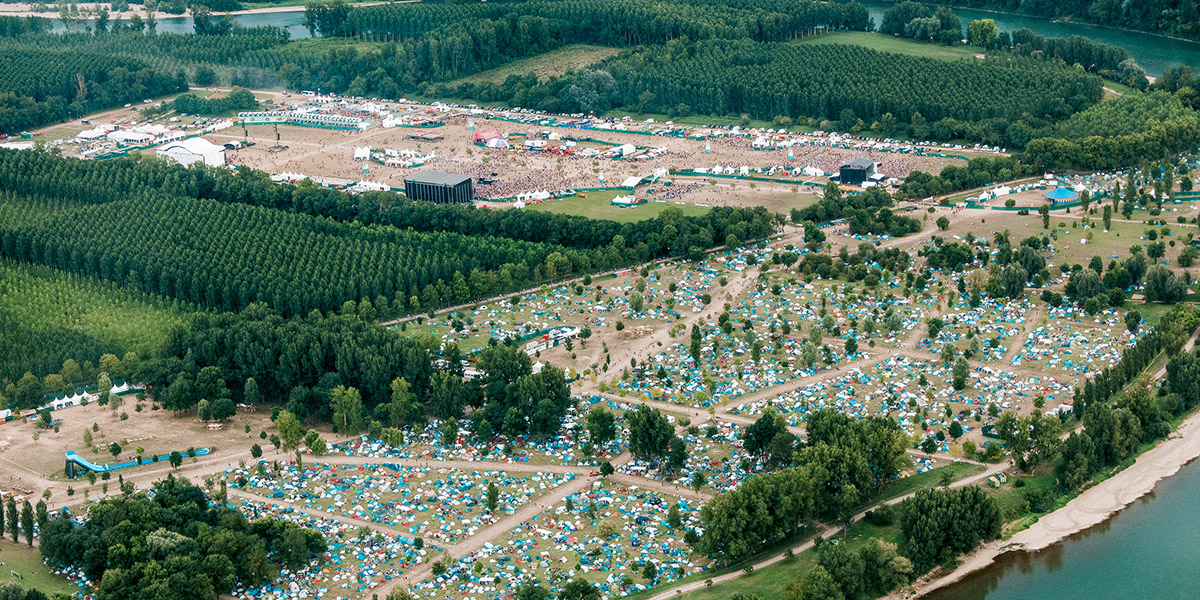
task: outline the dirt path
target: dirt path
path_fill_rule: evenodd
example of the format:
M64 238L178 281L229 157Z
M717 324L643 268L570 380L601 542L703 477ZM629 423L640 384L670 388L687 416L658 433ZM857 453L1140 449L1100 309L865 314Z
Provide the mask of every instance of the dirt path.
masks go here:
M1029 337L1037 326L1037 322L1045 315L1045 305L1038 304L1031 313L1026 316L1020 335L1006 350L1002 357L998 362L1005 365L1011 365L1012 358L1017 354L1027 341Z

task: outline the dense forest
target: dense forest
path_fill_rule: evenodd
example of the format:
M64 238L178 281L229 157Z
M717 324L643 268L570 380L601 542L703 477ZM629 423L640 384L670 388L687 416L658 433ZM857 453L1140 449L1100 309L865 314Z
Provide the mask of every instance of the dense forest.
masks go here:
M65 211L34 225L1 229L0 242L4 255L20 261L46 264L75 273L126 283L146 291L224 310L234 310L262 300L288 314L333 310L346 301L384 297L397 305L416 310L463 302L594 268L589 257L574 250L514 240L438 232L420 232L338 223L328 219L249 206L142 193L131 199Z
M633 264L676 253L694 257L715 244L739 243L772 235L780 222L764 209L716 208L700 216L684 217L676 209L639 223L623 223L526 211L500 211L414 202L397 193L383 192L354 196L308 184L280 186L259 171L188 168L140 156L94 162L61 157L52 153L0 150L0 254L13 261L14 278L0 295L13 301L13 307L0 305L0 321L27 321L0 355L1 372L14 379L27 370L41 377L57 371L65 359L94 360L101 354L137 350L147 355L157 351L162 339L127 327L101 326L126 318L149 324L177 323L182 315L205 309L235 311L255 302L266 302L286 316L342 310L347 301L369 307L370 319L422 312L577 274ZM42 299L42 311L88 325L62 329L53 318L30 319L15 295L31 293ZM110 309L100 314L68 301L71 293L96 298ZM60 269L73 276L37 277L25 272L34 263Z
M106 499L88 507L88 521L76 526L68 513L53 519L42 518L39 527L40 552L45 561L56 568L77 567L100 587L100 597L116 600L158 598L206 600L232 592L236 584L252 586L273 580L279 569L298 569L326 551L326 541L320 533L283 520L261 519L250 522L238 510L225 506L222 498L210 499L204 491L184 480L171 477L157 483L151 493L133 493L131 483L121 497Z
M182 72L167 72L151 68L138 59L72 51L22 50L0 47L0 63L6 66L0 73L0 133L10 133L84 115L94 111L188 89Z

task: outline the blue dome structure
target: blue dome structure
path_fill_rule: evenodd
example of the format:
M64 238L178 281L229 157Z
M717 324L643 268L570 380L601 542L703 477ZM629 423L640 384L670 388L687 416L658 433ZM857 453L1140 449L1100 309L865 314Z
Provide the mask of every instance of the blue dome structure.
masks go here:
M1071 202L1079 199L1080 195L1072 189L1067 187L1057 187L1057 188L1045 194L1045 198L1053 203L1060 203Z

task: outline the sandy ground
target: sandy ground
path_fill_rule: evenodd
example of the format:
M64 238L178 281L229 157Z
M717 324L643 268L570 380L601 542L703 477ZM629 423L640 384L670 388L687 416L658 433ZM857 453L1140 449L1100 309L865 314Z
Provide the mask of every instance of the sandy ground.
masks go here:
M396 188L402 187L404 178L423 170L437 170L470 174L477 178L496 178L498 183L476 186L477 195L488 198L504 198L527 192L614 186L631 176L646 176L656 169L712 168L715 164L767 168L773 166L816 166L830 173L848 159L863 157L882 162L881 173L899 175L917 169L935 172L960 160L810 146L797 147L790 162L785 150L754 151L746 138L714 140L708 154L702 141L668 137L649 137L613 131L582 131L577 133L616 144L629 143L663 149L656 159L623 161L483 148L473 145L474 133L460 120L431 130L445 136L439 142L419 142L408 138L419 130L403 128L374 128L361 133L286 126L278 127L279 143L288 149L272 153L269 148L276 145L274 126L262 126L236 127L206 136L211 142L221 144L243 139L255 142L255 146L228 153L230 162L274 173L290 172L383 183ZM762 205L782 213L813 201L807 186L772 183L674 177L676 189L662 188L664 199L711 206L739 206ZM364 163L353 161L354 148L364 146L379 149L408 150L423 154L434 154L434 158L423 167L405 168L369 163L369 173L362 173ZM525 133L532 139L544 128L476 118L476 130L495 129L504 134ZM826 178L805 178L822 186ZM570 130L554 129L562 135Z
M58 431L37 429L32 419L0 424L0 438L9 444L0 454L0 489L17 489L38 497L44 489L65 487L51 482L66 482L63 472L65 464L64 452L70 450L89 460L99 463L117 463L135 459L138 446L143 448L145 457L196 448L209 448L216 454L247 450L254 442L270 446L258 437L259 431L271 428L270 411L241 412L230 420L219 430L210 430L192 414L183 417L169 410L151 410L151 400L144 401L142 413L135 410L136 398L128 394L119 410L129 415L127 421L114 417L110 409L94 403L53 412L54 419L63 419ZM94 453L84 445L84 430L92 430L93 423L98 427L92 433L93 445L100 453ZM107 449L113 441L122 446L122 453L116 459ZM127 475L150 469L152 464L122 470ZM75 488L86 488L87 483L74 482ZM64 501L66 496L56 496L57 501ZM251 426L251 433L244 432L247 425Z

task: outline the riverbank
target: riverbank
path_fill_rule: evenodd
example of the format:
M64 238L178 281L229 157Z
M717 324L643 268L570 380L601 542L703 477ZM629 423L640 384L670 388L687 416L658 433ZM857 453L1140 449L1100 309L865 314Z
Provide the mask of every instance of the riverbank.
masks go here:
M1044 549L1069 537L1102 523L1143 496L1151 492L1160 481L1178 472L1184 465L1200 457L1200 411L1187 418L1166 441L1140 455L1133 465L1083 492L1060 509L1044 516L1026 530L1017 533L1007 540L998 540L985 545L963 559L958 568L945 576L919 580L915 585L893 593L886 598L890 600L919 597L959 581L969 574L979 571L993 564L1002 555L1011 552L1030 552Z
M15 16L20 17L33 16L57 19L59 15L58 10L49 10L41 13L32 11L32 4L26 3L16 3L12 4L0 4L0 16ZM212 13L216 16L230 15L234 16L260 14L303 12L307 8L303 5L291 5L289 6L274 6L219 13ZM110 12L108 17L112 20L120 19L127 20L135 14L145 19L146 13L141 10L132 10L141 6L130 5L131 10L120 12ZM107 8L111 5L107 3L77 3L80 12L86 12L99 8ZM157 11L154 13L155 19L190 18L190 13L176 14ZM354 6L373 6L387 3L382 1L362 2L350 2ZM401 2L413 2L419 0L397 0Z

